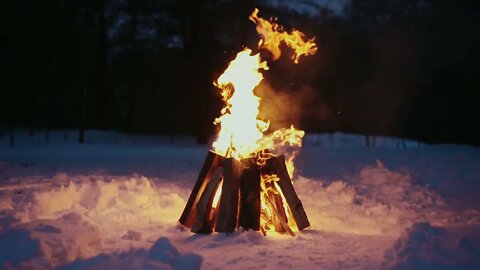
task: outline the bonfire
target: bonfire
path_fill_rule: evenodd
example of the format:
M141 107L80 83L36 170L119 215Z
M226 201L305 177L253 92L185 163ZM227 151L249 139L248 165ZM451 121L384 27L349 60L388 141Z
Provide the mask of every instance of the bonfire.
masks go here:
M179 221L183 225L197 233L224 232L231 232L240 227L246 230L252 229L266 234L273 231L295 235L295 231L307 228L310 224L302 204L295 191L292 182L294 168L294 159L297 152L284 150L301 147L305 132L297 129L293 126L269 132L269 120L259 118L260 97L256 96L254 91L263 79L263 73L269 69L266 61L262 61L259 53L254 54L251 49L245 47L236 57L214 83L220 90L225 105L219 117L215 119L214 124L220 127L217 137L208 153L195 185ZM292 61L297 64L301 57L316 53L317 47L313 38L307 39L303 33L297 30L287 31L273 19L267 20L258 16L259 12L256 8L249 18L256 24L256 29L261 38L257 49L269 51L272 60L277 60L282 54L280 47L282 43L292 50Z

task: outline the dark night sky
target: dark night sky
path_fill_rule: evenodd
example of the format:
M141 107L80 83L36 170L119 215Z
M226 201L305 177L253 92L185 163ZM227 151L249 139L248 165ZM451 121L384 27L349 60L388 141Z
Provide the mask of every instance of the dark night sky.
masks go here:
M0 125L2 132L21 127L33 130L40 128L108 129L133 133L194 135L201 142L214 133L213 119L220 113L221 100L212 83L244 45L254 48L258 37L248 15L258 6L262 17L276 16L286 29L296 28L317 39L319 50L315 56L302 59L300 65L293 65L286 56L273 64L258 94L264 95L264 109L270 111L274 128L291 122L309 132L346 132L404 137L432 143L459 143L480 145L479 105L480 97L480 38L477 32L480 25L480 4L476 1L423 0L307 1L175 1L129 0L76 1L58 0L45 2L8 0L1 3L0 42L1 63L0 98Z

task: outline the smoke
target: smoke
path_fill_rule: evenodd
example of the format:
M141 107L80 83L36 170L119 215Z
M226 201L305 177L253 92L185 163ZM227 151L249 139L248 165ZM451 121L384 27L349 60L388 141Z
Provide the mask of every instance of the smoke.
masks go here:
M259 118L270 121L270 131L277 130L283 128L287 128L293 125L297 128L301 128L306 125L306 121L321 121L327 119L331 113L331 109L319 93L312 87L305 85L295 89L291 86L280 89L276 88L274 89L271 84L264 80L256 89L256 95L261 97Z

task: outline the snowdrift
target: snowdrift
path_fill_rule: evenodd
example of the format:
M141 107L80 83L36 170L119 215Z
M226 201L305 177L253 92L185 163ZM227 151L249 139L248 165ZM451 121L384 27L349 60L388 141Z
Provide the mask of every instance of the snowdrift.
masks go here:
M293 183L311 222L311 227L294 238L276 233L264 238L260 233L239 231L229 234L194 235L177 223L208 147L195 145L189 138L148 137L119 135L114 133L87 132L87 145L72 144L71 135L52 132L49 144L26 135L12 148L5 143L6 137L0 138L0 184L0 265L6 269L201 269L250 268L287 269L480 269L479 254L480 214L478 208L478 180L480 176L480 151L476 148L461 146L429 146L392 138L376 139L376 148L365 148L363 136L341 134L309 135L297 159L298 169Z

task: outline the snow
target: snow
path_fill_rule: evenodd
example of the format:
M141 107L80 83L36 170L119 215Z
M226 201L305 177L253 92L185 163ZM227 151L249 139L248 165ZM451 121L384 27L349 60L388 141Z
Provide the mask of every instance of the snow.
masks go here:
M406 232L397 241L392 248L387 251L385 255L387 261L382 267L390 269L453 269L477 269L480 264L480 246L478 240L478 236L479 226L472 226L465 231L464 227L456 228L449 228L433 227L428 223L416 223ZM476 233L472 236L468 229L472 230ZM476 237L475 242L472 241L472 237Z
M375 147L366 148L364 136L337 133L307 135L297 161L297 169L294 184L312 226L293 237L280 234L269 234L266 238L257 232L240 230L230 234L194 234L177 223L209 147L194 144L194 138L126 135L112 132L87 131L85 145L76 144L76 131L54 131L48 132L38 131L32 136L21 130L16 132L15 147L9 147L9 136L0 136L0 268L11 269L220 269L228 268L241 269L259 268L278 269L480 269L480 214L479 210L480 150L474 147L455 145L432 145L392 138L374 137Z
M79 260L62 267L61 269L69 270L80 269L165 269L200 269L203 258L202 257L192 253L180 253L171 243L168 238L162 237L148 250L143 249L108 255L103 255L85 260Z

